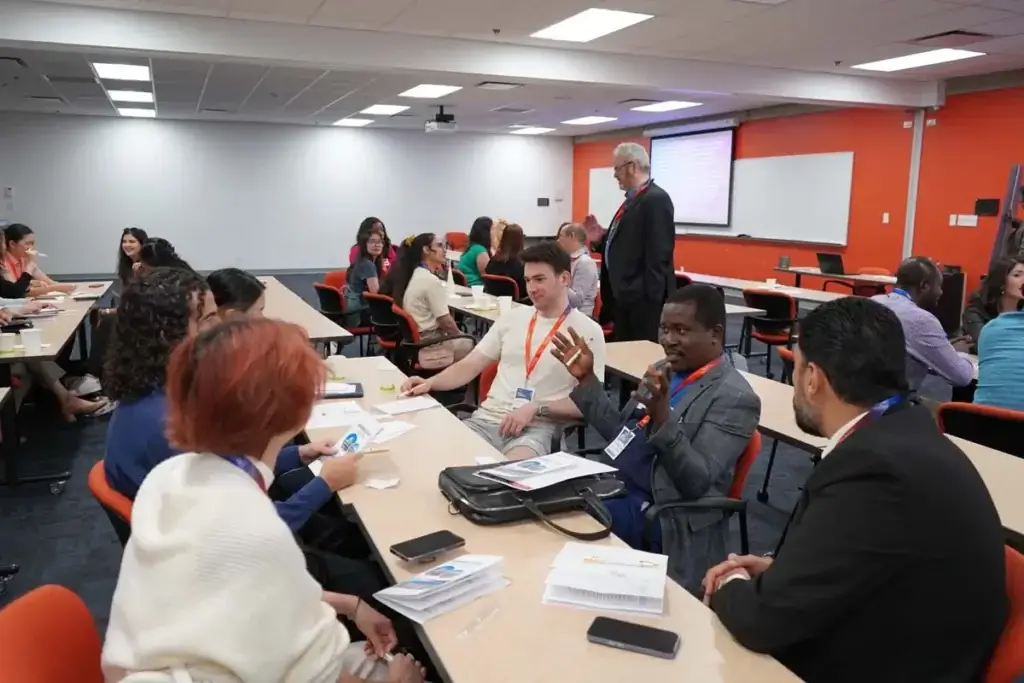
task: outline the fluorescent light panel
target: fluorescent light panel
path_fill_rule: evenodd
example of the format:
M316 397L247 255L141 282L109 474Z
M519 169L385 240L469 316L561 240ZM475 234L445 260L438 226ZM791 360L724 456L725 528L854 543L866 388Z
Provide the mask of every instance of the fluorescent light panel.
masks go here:
M593 125L615 121L617 117L593 116L584 117L562 121L563 124L584 126L589 125Z
M120 116L126 117L143 118L155 118L156 114L155 110L151 109L131 108L118 108L117 110Z
M892 72L928 66L961 60L985 55L985 53L951 48L943 48L925 52L856 65L850 67L857 69L882 72Z
M108 90L107 93L112 102L145 103L153 103L154 99L153 94L149 92L118 90Z
M616 10L591 8L532 34L530 37L550 40L585 43L653 18L653 15Z
M661 102L656 102L631 108L632 111L647 112L667 112L700 106L703 104L698 102L678 101L665 101Z
M372 119L349 118L345 118L335 122L331 125L343 127L362 127L374 123Z
M518 127L511 131L511 134L522 135L538 135L553 132L557 129L542 127Z
M404 97L427 99L438 99L462 89L462 86L454 86L430 84L421 84L399 94L399 96Z
M402 105L375 104L360 111L359 113L369 115L393 116L409 109L410 107Z
M139 65L120 64L106 63L92 63L98 77L104 80L137 81L151 81L151 75L149 66Z

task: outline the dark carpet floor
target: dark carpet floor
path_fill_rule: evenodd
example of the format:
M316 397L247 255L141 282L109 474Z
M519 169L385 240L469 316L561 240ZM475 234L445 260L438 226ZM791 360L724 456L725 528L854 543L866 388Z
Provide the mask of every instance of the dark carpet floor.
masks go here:
M18 450L23 474L67 469L72 475L62 495L54 496L46 484L24 485L17 488L0 488L0 564L17 563L22 570L9 584L8 594L0 600L0 605L42 584L61 584L77 592L88 605L101 630L105 629L122 550L105 515L85 486L89 468L104 456L106 419L63 426L52 410L42 406L22 411L22 433L25 441ZM758 503L755 493L762 481L773 441L765 439L763 452L751 469L744 496L750 502L749 521L751 552L759 553L773 550L803 483L811 471L809 454L780 443L772 476L768 504ZM276 276L315 306L311 283L319 279L313 275ZM739 321L730 319L729 343L738 337ZM763 359L751 361L750 371L764 374ZM590 446L602 445L598 436L590 434L587 441ZM740 548L735 524L733 548ZM346 353L356 353L354 343L345 348ZM782 367L775 358L773 370Z

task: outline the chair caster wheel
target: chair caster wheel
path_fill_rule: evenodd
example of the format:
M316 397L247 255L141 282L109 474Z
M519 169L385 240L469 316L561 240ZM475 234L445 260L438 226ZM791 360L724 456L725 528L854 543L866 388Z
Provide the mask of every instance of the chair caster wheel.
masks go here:
M59 496L64 492L66 485L66 480L51 483L49 487L50 493L55 496Z
M769 499L769 493L766 491L762 491L758 490L756 496L758 501L762 503L766 503Z

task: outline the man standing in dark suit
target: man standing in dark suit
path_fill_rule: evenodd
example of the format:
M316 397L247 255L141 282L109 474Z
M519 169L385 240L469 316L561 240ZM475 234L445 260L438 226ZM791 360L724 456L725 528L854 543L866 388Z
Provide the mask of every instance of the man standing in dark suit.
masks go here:
M808 683L980 683L1008 616L1003 531L988 489L964 453L940 432L929 409L908 400L902 325L893 312L868 298L846 297L819 307L802 320L794 367L794 407L798 426L810 434L829 437L820 461L808 479L773 559L751 556L733 557L711 570L704 579L705 599L737 640L751 650L772 655Z
M647 151L637 143L623 143L616 148L613 155L614 174L626 197L606 230L593 215L587 216L584 223L592 249L602 253L601 274L601 289L603 318L613 320L615 341L646 340L657 342L659 321L664 302L675 287L673 255L675 235L674 208L670 196L650 179L650 161Z

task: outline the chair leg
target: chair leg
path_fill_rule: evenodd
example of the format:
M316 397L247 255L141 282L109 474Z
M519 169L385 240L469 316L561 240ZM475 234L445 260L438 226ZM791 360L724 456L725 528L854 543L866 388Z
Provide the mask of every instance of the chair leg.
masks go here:
M749 554L749 541L747 519L746 510L742 509L739 513L739 527L740 531L741 553L743 555Z
M769 498L768 487L779 441L775 439L770 453L770 457L761 488L757 493L757 497L758 501L763 503L767 502Z
M766 358L766 377L769 379L773 379L773 375L771 371L771 365L772 351L775 346L768 345L767 349Z
M577 428L577 433L578 447L582 452L586 447L585 443L586 431L586 425L582 425Z

